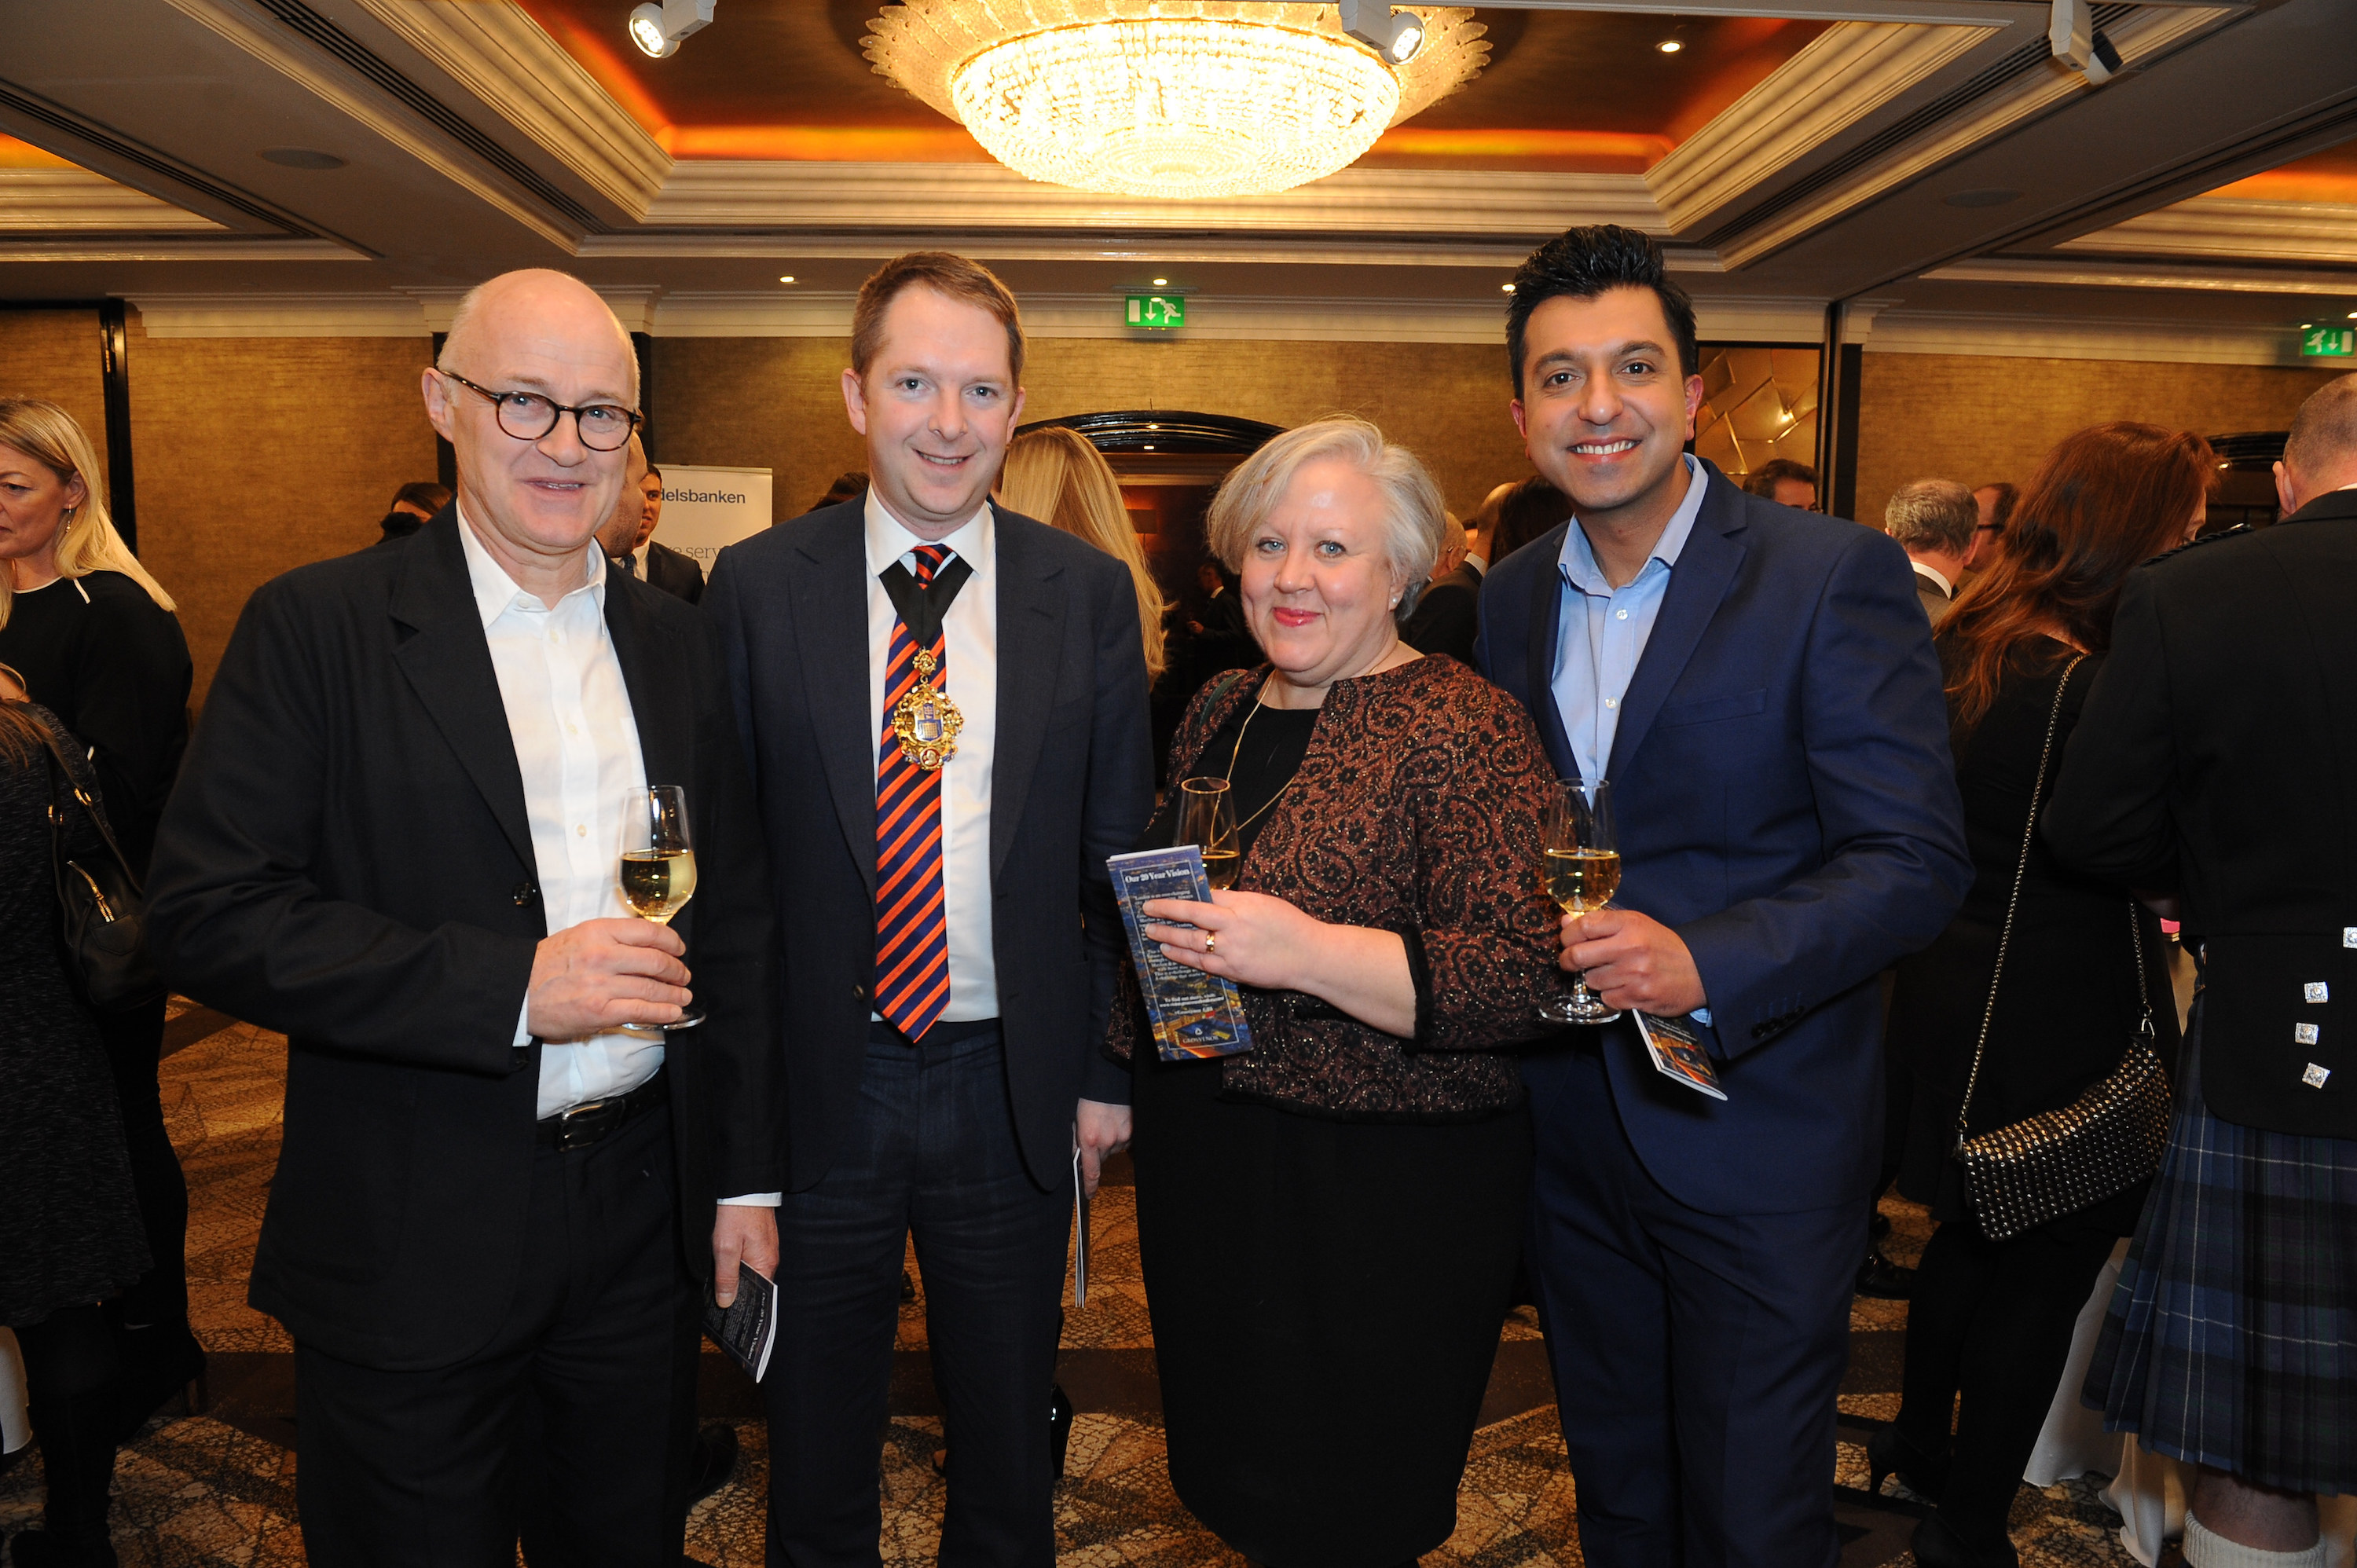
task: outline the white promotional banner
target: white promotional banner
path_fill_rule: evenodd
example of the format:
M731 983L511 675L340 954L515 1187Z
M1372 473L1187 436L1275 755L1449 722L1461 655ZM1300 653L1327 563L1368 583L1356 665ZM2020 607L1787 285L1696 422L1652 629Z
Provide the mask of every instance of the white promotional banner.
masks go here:
M658 464L662 472L663 505L654 539L672 549L692 556L707 576L721 548L765 530L771 522L772 475L769 468Z

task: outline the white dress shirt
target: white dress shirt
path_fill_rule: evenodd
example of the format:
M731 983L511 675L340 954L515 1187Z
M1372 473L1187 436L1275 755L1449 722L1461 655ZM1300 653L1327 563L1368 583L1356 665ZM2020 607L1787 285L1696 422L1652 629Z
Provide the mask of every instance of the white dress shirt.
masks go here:
M1910 558L1910 563L1917 574L1929 579L1942 593L1943 596L1953 599L1956 592L1955 585L1941 572L1920 560Z
M881 745L889 645L898 614L882 585L882 574L897 562L915 572L914 550L926 543L945 544L973 570L944 617L945 670L942 686L963 717L953 755L942 769L943 870L951 996L941 1016L948 1021L975 1021L998 1015L990 877L990 811L997 689L995 524L989 503L942 541L920 540L890 514L871 486L865 499L871 772Z
M482 545L462 506L460 533L477 605L491 656L520 770L546 929L550 935L592 918L632 916L619 894L619 867L626 801L648 785L631 703L604 618L607 561L595 542L584 547L585 582L551 607L519 588ZM543 1044L536 1114L544 1120L577 1105L622 1095L652 1079L665 1058L662 1041L615 1032L576 1042ZM514 1041L528 1046L528 998Z

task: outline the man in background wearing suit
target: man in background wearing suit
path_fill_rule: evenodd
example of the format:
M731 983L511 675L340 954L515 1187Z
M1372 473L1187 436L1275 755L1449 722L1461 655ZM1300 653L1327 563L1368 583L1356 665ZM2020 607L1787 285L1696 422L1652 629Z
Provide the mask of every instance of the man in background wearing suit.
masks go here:
M1968 558L1975 544L1980 510L1972 492L1957 481L1933 478L1910 482L1894 492L1885 506L1885 531L1903 548L1912 565L1918 596L1931 624L1936 627L1949 612L1961 587Z
M1450 513L1447 518L1442 545L1432 576L1402 629L1402 639L1423 654L1444 653L1469 665L1477 627L1477 604L1482 578L1480 571L1468 560L1469 542L1465 527Z
M662 503L662 471L647 461L640 437L634 435L630 444L626 479L613 515L599 531L600 544L613 565L625 575L642 578L662 590L692 604L699 603L705 585L702 569L693 558L653 541L652 536L660 521Z
M309 1561L325 1568L513 1568L519 1536L534 1564L677 1568L682 1553L704 1279L732 1299L739 1261L774 1271L773 1210L729 1201L778 1187L776 950L761 834L710 628L679 601L611 572L593 540L619 490L639 394L630 341L597 295L570 276L538 270L500 275L468 295L423 388L428 419L457 452L458 497L405 543L300 568L258 589L238 622L164 822L151 884L151 938L176 988L289 1037L283 1140L249 1298L286 1326L296 1345L299 1511ZM627 811L653 784L683 785L701 873L694 899L668 926L631 918L617 888ZM700 1028L663 1034L693 998L708 1015Z
M964 257L923 252L888 262L861 289L842 393L870 458L866 495L779 526L721 553L704 608L718 628L773 854L783 950L789 1164L781 1208L778 1348L764 1383L772 1457L768 1562L802 1568L858 1568L879 1562L879 1431L887 1417L901 1261L913 1235L950 1455L943 1563L1049 1568L1055 1559L1048 1418L1077 1155L1092 1188L1103 1156L1128 1141L1128 1079L1100 1051L1124 940L1104 861L1133 847L1151 811L1147 690L1134 586L1114 557L987 500L1020 410L1023 339L1015 301L994 275Z
M1677 1562L1833 1568L1835 1392L1845 1366L1860 1207L1876 1172L1882 1124L1878 972L1939 933L1970 881L1938 668L1902 553L1877 532L1749 496L1683 450L1702 397L1691 306L1645 235L1607 225L1567 231L1518 271L1507 328L1516 419L1534 466L1573 501L1574 518L1492 568L1481 597L1480 668L1528 704L1565 779L1611 782L1624 878L1612 908L1564 921L1565 957L1611 1007L1692 1020L1727 1096L1717 1101L1652 1069L1631 1018L1580 1029L1523 1059L1539 1150L1528 1255L1578 1492L1581 1549L1591 1568L1652 1568Z

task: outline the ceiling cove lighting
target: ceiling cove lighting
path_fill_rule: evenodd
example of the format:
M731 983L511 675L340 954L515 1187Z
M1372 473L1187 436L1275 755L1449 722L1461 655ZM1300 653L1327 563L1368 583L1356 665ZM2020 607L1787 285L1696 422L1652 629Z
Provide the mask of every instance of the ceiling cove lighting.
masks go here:
M675 53L681 41L713 22L716 0L649 0L631 10L628 23L630 37L641 52L651 58L663 59Z
M1349 34L1334 5L1257 0L1033 0L1018 7L972 0L907 0L869 21L866 50L877 72L961 124L998 160L1032 180L1117 196L1190 199L1273 194L1331 174L1355 162L1388 127L1407 119L1477 76L1490 50L1469 8L1418 6L1397 14L1371 3L1349 7L1369 35Z
M1675 54L1682 51L1684 46L1682 40L1674 38L1663 40L1655 46L1658 51L1666 54Z

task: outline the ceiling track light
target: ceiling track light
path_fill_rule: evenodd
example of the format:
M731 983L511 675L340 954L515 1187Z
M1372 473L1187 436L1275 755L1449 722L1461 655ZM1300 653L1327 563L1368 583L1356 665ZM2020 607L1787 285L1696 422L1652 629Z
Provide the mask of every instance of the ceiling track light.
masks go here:
M1410 12L1395 12L1388 0L1339 0L1337 10L1344 33L1367 46L1390 63L1405 64L1414 57L1424 41L1425 26L1421 17Z
M648 0L631 10L627 29L637 48L651 58L664 59L676 52L681 41L712 23L717 0Z
M2092 0L2051 0L2049 36L2051 56L2083 73L2091 84L2103 84L2122 70L2122 59L2109 38L2093 23Z

